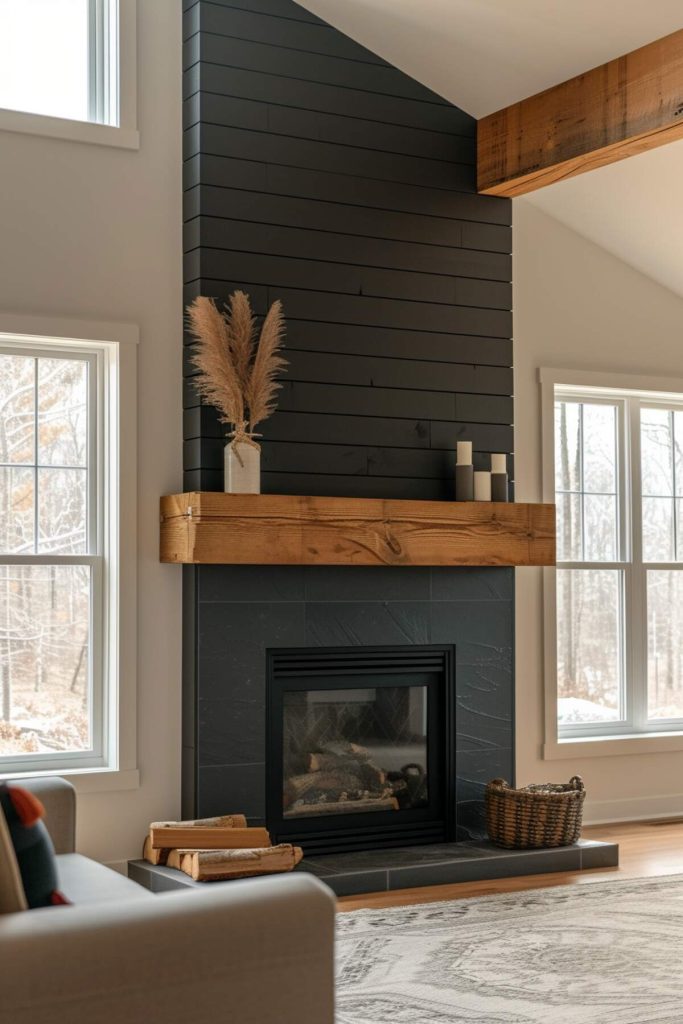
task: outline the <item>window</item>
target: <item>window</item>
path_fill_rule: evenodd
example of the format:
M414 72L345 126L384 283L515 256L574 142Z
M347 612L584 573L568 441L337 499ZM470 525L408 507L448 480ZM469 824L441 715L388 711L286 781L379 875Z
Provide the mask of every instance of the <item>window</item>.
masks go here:
M74 120L118 125L118 13L116 0L0 0L0 108Z
M550 426L555 501L557 508L557 565L548 593L554 614L553 647L550 663L557 687L557 727L560 740L664 732L683 732L683 395L552 383L550 399L555 421Z
M109 723L109 697L115 689L115 660L107 655L115 633L112 557L113 553L112 460L115 453L106 418L107 350L54 344L4 344L0 338L0 771L103 766L112 762Z

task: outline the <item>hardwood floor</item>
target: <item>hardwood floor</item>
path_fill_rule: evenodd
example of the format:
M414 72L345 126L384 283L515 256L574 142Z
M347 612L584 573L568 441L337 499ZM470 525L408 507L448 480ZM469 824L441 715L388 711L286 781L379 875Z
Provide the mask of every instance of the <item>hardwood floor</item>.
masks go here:
M348 911L363 908L381 908L431 902L553 886L576 884L585 884L632 877L660 876L683 873L683 820L670 821L642 822L586 827L582 835L587 839L617 841L620 847L620 867L507 878L496 880L409 889L339 898L338 903L339 910Z

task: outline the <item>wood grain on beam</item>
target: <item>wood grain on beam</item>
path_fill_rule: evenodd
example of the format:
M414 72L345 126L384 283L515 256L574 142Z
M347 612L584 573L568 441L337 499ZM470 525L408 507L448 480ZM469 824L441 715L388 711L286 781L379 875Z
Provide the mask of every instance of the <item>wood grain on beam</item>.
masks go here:
M555 508L551 505L512 503L468 503L274 495L240 495L217 492L193 492L162 497L160 561L180 563L347 565L427 565L470 566L553 565L555 560Z
M481 193L512 197L533 191L552 183L683 138L683 29L484 118L478 122L478 189Z

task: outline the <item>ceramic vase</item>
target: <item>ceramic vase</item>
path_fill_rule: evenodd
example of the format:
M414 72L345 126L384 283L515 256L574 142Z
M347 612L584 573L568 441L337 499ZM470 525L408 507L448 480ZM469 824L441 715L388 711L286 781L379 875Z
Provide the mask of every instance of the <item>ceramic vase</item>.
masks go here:
M260 494L260 448L250 444L239 442L226 445L224 451L224 489L225 493L246 494Z

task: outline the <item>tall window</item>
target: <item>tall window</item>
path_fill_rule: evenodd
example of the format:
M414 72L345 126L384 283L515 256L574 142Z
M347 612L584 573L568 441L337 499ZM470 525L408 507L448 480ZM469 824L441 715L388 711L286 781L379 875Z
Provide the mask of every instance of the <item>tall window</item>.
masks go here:
M114 125L118 123L118 0L0 0L0 108L68 119Z
M558 548L554 590L556 617L556 658L558 733L563 738L683 730L683 395L554 386L554 482L557 511Z
M105 754L107 663L104 655L107 617L106 565L107 529L102 413L104 374L103 352L57 346L31 349L24 345L0 348L0 769L89 766L102 765Z

